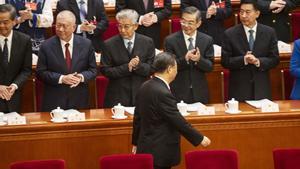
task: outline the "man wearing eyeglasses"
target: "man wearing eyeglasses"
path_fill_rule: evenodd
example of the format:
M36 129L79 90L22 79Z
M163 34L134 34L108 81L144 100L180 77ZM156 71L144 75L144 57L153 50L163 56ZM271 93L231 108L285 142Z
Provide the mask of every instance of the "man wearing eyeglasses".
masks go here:
M106 93L104 107L112 107L117 104L120 103L125 106L134 106L136 93L139 88L143 82L149 78L151 71L151 65L153 61L155 54L155 48L152 39L143 35L139 34L135 32L138 27L138 15L136 11L129 9L125 9L117 13L116 18L118 24L119 34L111 38L105 42L105 47L106 49L103 54L101 61L102 64L101 71L105 76L109 78L109 84Z
M186 8L182 11L181 22L182 31L177 32L170 35L165 39L165 50L175 55L176 55L176 61L178 65L178 73L175 79L171 84L171 89L178 101L183 100L184 102L191 103L199 102L204 103L208 103L209 99L209 94L207 81L205 75L206 72L212 71L213 67L214 54L213 45L213 41L211 37L203 33L197 31L197 29L201 24L201 15L200 11L196 8L191 6Z
M264 98L271 99L271 86L269 76L269 70L275 67L279 62L279 56L277 44L277 38L274 29L268 26L260 24L255 20L260 16L260 12L257 7L256 1L252 0L242 0L240 8L240 18L241 24L235 26L225 31L224 40L222 44L222 48L221 63L223 67L230 70L229 87L229 98L234 98L240 101L266 99Z

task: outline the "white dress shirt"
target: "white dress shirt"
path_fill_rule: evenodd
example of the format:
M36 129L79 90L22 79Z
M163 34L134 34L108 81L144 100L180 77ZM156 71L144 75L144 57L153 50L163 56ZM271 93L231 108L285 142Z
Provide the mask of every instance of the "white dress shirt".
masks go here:
M131 48L133 49L134 47L135 37L135 33L134 33L131 39L122 39L124 40L124 44L127 50L128 44L129 41L132 42Z
M196 45L196 41L197 31L195 31L194 35L190 36L186 34L183 32L183 34L185 42L187 49L188 49L190 43L189 38L193 38L192 44L194 45L192 46L196 48L195 43Z
M5 38L9 39L8 40L7 42L8 52L8 63L10 60L11 49L12 43L13 29L8 36L9 37L5 37L1 35L0 36L0 41L1 49L3 52L3 48L5 43Z

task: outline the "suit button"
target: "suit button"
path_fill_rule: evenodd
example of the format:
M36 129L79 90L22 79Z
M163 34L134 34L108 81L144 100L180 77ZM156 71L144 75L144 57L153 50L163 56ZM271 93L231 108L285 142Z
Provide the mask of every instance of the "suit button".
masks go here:
M274 19L271 21L274 23L277 21Z

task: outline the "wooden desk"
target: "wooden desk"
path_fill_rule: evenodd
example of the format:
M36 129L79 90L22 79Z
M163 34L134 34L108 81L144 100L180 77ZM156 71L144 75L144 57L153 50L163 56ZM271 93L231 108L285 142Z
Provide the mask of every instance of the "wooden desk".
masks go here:
M65 159L67 164L67 169L99 169L98 160L100 156L109 154L126 153L130 153L131 147L132 116L124 120L112 120L110 109L86 110L87 122L73 123L51 123L49 113L26 113L29 124L18 126L0 126L0 169L8 169L9 163L21 160L44 159L51 159L56 158ZM298 134L300 130L300 101L277 101L280 105L280 112L276 113L262 113L248 105L240 103L241 114L233 115L225 114L223 104L214 104L216 111L216 115L210 116L199 116L193 113L185 118L195 127L211 138L212 144L207 149L236 149L239 153L240 169L273 169L272 149L278 147L300 147L300 135ZM184 139L182 139L182 157L186 151L200 149L204 149L201 147L194 147ZM175 169L184 169L184 159L182 158L182 163Z

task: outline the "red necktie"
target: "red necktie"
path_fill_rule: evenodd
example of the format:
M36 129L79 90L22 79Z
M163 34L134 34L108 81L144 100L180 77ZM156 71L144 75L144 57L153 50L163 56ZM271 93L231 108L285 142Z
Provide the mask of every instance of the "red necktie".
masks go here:
M72 67L71 62L71 57L70 52L68 48L70 44L68 43L66 43L65 46L65 57L68 70L71 71L71 65Z

